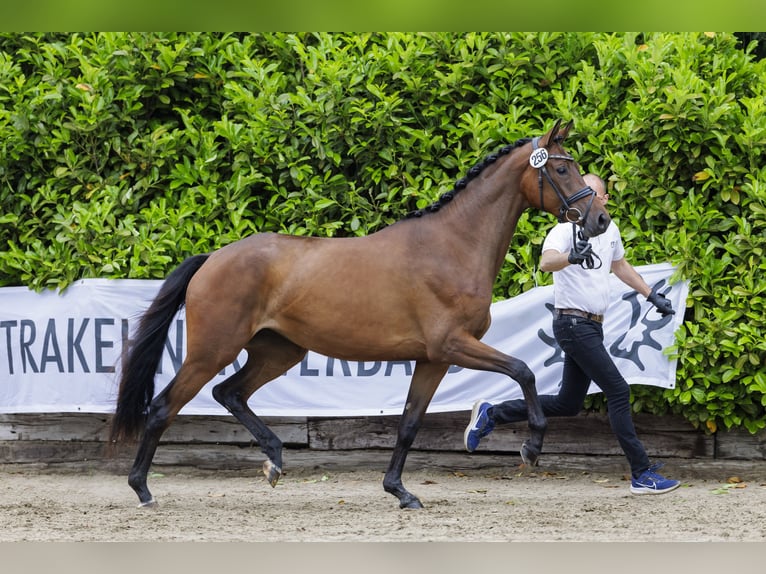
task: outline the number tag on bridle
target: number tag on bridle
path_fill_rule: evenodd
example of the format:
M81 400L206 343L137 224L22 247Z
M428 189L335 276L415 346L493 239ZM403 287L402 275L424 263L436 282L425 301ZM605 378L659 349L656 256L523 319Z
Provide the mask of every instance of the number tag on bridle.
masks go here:
M540 168L546 164L549 157L549 155L546 148L537 148L531 153L529 160L530 165L534 168Z

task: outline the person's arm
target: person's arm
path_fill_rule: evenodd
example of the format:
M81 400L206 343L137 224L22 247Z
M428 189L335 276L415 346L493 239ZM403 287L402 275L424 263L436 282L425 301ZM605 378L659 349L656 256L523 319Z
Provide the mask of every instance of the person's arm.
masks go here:
M655 285L654 289L650 288L644 280L627 260L623 258L612 263L611 270L620 280L646 297L649 302L656 307L658 312L663 316L675 314L670 301L666 298L664 294L658 292L659 284Z
M593 258L592 245L586 240L582 239L577 242L574 248L570 249L569 253L563 253L555 249L546 249L541 256L541 270L545 272L553 272L561 270L571 264L578 264L583 265L586 261L592 269L593 265Z
M612 262L611 271L624 283L644 296L648 298L651 292L651 288L649 286L641 276L624 256L623 258Z
M540 261L540 269L544 272L553 272L558 271L570 265L568 260L569 254L567 253L562 253L555 249L548 249L543 252Z

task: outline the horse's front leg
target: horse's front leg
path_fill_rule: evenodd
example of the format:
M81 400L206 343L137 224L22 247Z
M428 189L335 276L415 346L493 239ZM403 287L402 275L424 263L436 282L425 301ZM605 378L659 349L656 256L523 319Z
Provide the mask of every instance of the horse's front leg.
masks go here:
M466 368L503 373L517 382L520 386L526 403L528 415L528 427L530 431L530 439L522 444L521 454L525 463L532 465L536 464L542 449L544 437L547 427L547 422L537 393L534 375L527 365L521 360L503 353L468 335L464 335L458 340L454 341L451 347L452 350L447 358L451 363Z
M520 386L527 406L528 418L528 427L530 431L530 440L523 442L520 452L523 462L531 466L536 466L542 450L544 435L547 428L547 424L537 392L534 374L523 361L510 357L514 375L509 375L516 380Z
M423 508L421 501L404 487L402 480L402 475L407 455L421 426L424 415L436 389L447 371L449 365L418 362L415 368L403 413L399 424L396 442L391 460L383 481L384 490L398 498L401 508L418 509Z

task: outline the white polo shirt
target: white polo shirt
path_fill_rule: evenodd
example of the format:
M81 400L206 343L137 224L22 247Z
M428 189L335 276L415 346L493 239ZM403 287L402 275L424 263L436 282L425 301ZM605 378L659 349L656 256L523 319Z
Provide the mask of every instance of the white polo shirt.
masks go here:
M554 306L560 309L576 309L595 314L604 314L609 304L609 278L612 262L622 259L625 253L618 226L612 221L604 233L590 239L593 251L601 260L601 265L598 269L584 269L579 265L569 265L563 269L553 273L554 293ZM550 231L543 244L543 252L553 249L561 253L569 253L573 246L572 223L559 223ZM598 268L599 263L594 256L594 261Z

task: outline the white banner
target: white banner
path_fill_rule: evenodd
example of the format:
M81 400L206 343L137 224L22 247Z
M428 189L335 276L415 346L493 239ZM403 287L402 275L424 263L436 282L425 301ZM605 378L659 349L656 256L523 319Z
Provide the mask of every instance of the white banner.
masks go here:
M161 286L161 280L80 280L61 294L52 291L37 293L21 287L0 288L0 413L75 412L113 413L120 357L139 318ZM360 416L402 414L414 362L352 362L332 359L310 352L302 362L255 393L248 402L257 414L265 416ZM668 263L636 268L650 285L659 283L678 313L663 318L650 304L612 275L612 299L604 326L605 344L629 383L673 388L677 364L663 355L662 350L674 343L674 332L682 324L689 283L667 284L673 269ZM491 309L493 322L483 341L506 353L524 360L535 374L539 394L555 394L559 386L563 357L552 335L553 286L539 287L512 299L494 304ZM477 398L495 401L522 397L518 384L502 375L453 367L443 380L429 408L429 412L469 410ZM185 347L184 311L180 312L171 328L156 382L157 392L169 383L181 363ZM238 369L246 357L244 350L236 362L215 378L182 410L182 414L227 414L212 397L211 388ZM592 384L590 393L599 390Z

